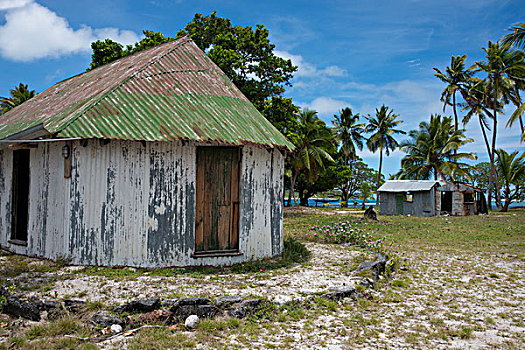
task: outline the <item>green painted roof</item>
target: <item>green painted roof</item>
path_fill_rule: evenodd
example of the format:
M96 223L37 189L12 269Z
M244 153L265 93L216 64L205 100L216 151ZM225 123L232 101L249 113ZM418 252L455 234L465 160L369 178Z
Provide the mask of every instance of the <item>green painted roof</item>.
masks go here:
M294 147L271 123L267 121L227 77L189 38L185 37L118 60L93 70L60 82L0 117L0 140L41 124L46 131L58 138L95 138L152 141L191 140L233 145L252 144L290 149Z

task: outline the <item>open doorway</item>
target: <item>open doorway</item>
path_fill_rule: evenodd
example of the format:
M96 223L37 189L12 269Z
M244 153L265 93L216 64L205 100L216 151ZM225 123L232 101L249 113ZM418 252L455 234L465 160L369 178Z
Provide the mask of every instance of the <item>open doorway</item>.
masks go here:
M441 211L451 213L452 211L452 191L442 191L441 194Z
M28 232L28 213L29 199L30 177L30 150L28 149L13 150L13 166L12 189L12 215L11 238L12 242L16 244L24 244L27 242Z

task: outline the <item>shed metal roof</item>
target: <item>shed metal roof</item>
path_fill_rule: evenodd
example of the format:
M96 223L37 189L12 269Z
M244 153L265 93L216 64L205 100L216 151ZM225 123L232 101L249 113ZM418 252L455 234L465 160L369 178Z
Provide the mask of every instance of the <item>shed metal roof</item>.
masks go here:
M58 83L3 115L0 121L0 140L28 130L41 127L49 134L59 138L94 138L153 141L190 140L234 145L251 144L291 149L295 148L250 102L216 65L187 36L126 57Z
M428 191L434 187L435 185L440 186L440 182L432 180L387 180L378 190L378 192L405 192Z

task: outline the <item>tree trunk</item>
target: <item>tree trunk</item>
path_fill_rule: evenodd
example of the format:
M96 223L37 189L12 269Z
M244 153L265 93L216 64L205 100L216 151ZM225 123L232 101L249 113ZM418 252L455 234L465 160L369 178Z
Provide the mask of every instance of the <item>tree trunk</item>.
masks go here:
M505 194L505 202L503 206L500 211L501 212L507 212L510 204L511 203L510 188L508 184L507 184L504 192Z
M497 127L497 114L496 107L494 107L494 111L493 116L494 116L493 123L493 134L491 154L491 170L493 174L494 181L496 193L495 195L496 199L496 206L497 208L501 208L500 188L497 173L495 167L495 151L496 147ZM496 104L496 101L493 102Z
M517 107L518 109L521 105L521 98L519 94L519 90L518 85L515 84L514 88L517 99L515 102L516 109ZM521 130L521 134L524 134L525 132L522 116L521 114L519 117L520 126Z
M296 171L292 170L293 173L290 182L290 191L289 198L290 196L293 198L294 204L295 205L297 206L298 204L295 197L295 186L296 180L298 176L298 172L297 174ZM291 203L290 201L290 205L291 207Z
M376 195L376 208L379 204L379 195L377 191L379 189L380 185L381 176L382 164L382 144L380 147L380 158L379 165L377 182Z
M489 173L489 177L488 198L488 208L492 210L491 196L492 198L492 166L493 162L492 160L491 151L488 139L482 120L481 115L478 115L480 126L484 139L487 150L488 155L491 163L491 169Z
M454 125L456 133L458 130L458 118L456 108L456 90L454 90L453 97L453 110L455 119L455 123ZM454 149L454 155L458 154L457 153L457 149Z

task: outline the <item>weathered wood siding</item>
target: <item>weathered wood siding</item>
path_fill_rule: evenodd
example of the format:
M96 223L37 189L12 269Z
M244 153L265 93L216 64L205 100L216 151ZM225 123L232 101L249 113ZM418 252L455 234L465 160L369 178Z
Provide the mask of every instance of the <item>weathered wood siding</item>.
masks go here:
M411 192L412 196L412 202L403 201L403 211L402 215L425 216L434 216L437 212L438 199L436 197L436 191L434 187L429 191L419 191ZM407 192L380 192L380 208L379 213L382 215L398 215L396 211L396 196L401 196L405 198Z
M85 148L77 141L72 144L72 175L70 179L64 178L64 160L61 153L63 142L40 144L37 149L31 149L31 162L28 241L27 247L10 244L11 216L12 150L0 150L0 243L2 247L17 253L50 258L71 257L73 264L120 265L152 267L206 265L225 265L280 254L283 248L282 206L283 176L283 157L278 150L269 150L247 145L242 150L239 248L242 256L191 258L194 251L196 151L195 143L166 142L146 143L123 141L112 141L105 145L95 140L90 140Z

